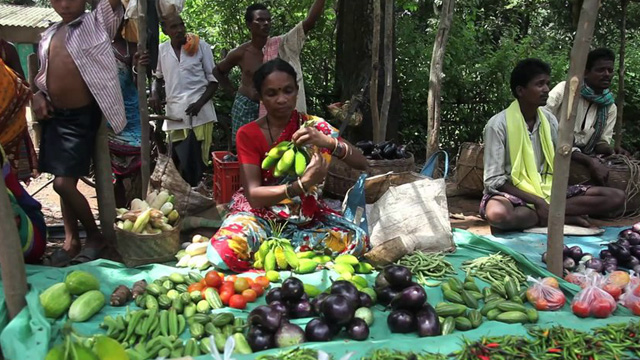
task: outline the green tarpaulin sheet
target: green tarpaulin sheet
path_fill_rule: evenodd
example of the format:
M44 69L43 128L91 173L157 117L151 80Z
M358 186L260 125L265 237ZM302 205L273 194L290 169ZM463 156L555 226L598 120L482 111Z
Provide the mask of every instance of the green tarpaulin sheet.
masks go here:
M101 291L108 297L118 284L131 285L139 279L151 280L175 272L186 273L186 270L163 265L152 265L129 269L120 264L104 260L98 260L90 263L61 269L38 266L27 266L27 275L30 289L27 299L28 305L14 320L7 324L5 308L0 308L0 342L5 358L10 360L43 359L50 346L60 340L59 330L66 321L66 316L56 321L44 318L38 299L38 294L54 283L63 281L66 274L77 269L85 270L97 276L101 282ZM513 335L526 335L526 328L521 325L510 325L493 321L486 321L477 329L464 332L457 331L447 336L420 338L415 334L392 334L386 324L387 312L379 305L374 308L375 320L368 340L361 342L349 340L342 335L328 343L310 343L305 346L326 351L337 358L351 351L355 352L354 359L362 357L374 348L390 348L406 351L424 351L449 353L460 348L463 337L471 340L486 336ZM476 236L466 231L456 230L454 234L458 250L446 258L457 268L464 261L499 251L512 255L519 263L523 271L534 276L551 276L534 257L534 252L524 251L526 244L519 247L512 244L508 238L497 239ZM560 312L541 312L538 326L547 327L558 325L584 330L612 323L627 322L633 318L627 309L620 307L609 319L581 319L572 314L567 304ZM105 333L98 326L105 316L123 314L126 308L107 305L88 322L73 324L77 331L86 335ZM330 277L338 277L336 273L325 271L299 276L304 282L313 284L323 289L330 285ZM443 300L439 287L426 288L429 303L434 305ZM245 317L252 308L265 302L262 296L246 310L241 311L226 308L219 311L232 311L237 315ZM562 287L570 297L580 289L561 280ZM253 359L255 355L236 356L236 360ZM293 321L302 326L310 319L300 319ZM375 273L366 277L373 283ZM201 356L197 359L210 359L212 356ZM482 288L485 284L477 280L478 285ZM278 349L262 353L277 353ZM619 229L615 229L610 232L615 235ZM514 237L511 241L523 241ZM285 278L289 272L281 272ZM464 274L458 273L461 280ZM252 277L259 274L247 274ZM187 338L188 330L183 336Z

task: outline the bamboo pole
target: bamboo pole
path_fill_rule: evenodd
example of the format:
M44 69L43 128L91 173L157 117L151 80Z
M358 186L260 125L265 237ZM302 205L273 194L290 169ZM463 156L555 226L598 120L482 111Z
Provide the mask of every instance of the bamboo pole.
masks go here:
M372 0L373 12L373 26L372 49L371 75L370 82L370 102L373 130L373 139L375 143L378 143L385 140L380 138L380 117L378 105L378 90L380 43L381 2L382 0Z
M393 80L393 53L392 55L393 45L394 21L393 22L394 6L394 0L385 0L384 33L384 58L385 84L381 108L380 124L379 135L380 141L386 140L388 117L392 94Z
M146 89L147 91L147 70L145 66L138 64L137 69L137 82L139 107L141 126L141 167L142 189L141 199L145 199L147 194L148 186L150 178L150 133L149 118ZM137 49L139 54L144 53L147 49L147 0L138 0L138 40Z
M618 78L618 95L616 101L617 115L614 133L614 149L620 149L622 145L623 112L624 108L625 94L625 58L626 36L626 17L629 0L621 0L622 11L620 33L620 46L619 55Z
M554 163L554 169L548 225L547 264L550 271L557 276L563 276L563 261L562 257L564 236L563 232L564 226L566 199L566 193L568 182L571 155L574 136L573 132L576 115L577 103L576 98L579 94L579 89L586 65L586 61L593 35L599 7L600 0L584 0L580 16L576 35L571 53L568 79L565 88L565 94L561 109L561 115L559 121L559 134Z
M448 41L455 5L455 0L444 0L443 2L438 29L435 41L431 60L430 77L427 103L428 107L427 138L427 160L434 153L438 151L439 145L439 135L441 119L441 92L443 73L444 58L446 47Z
M16 225L12 208L7 194L7 190L4 178L0 173L0 229L2 229L2 236L0 236L0 265L5 298L9 316L9 320L13 319L26 305L27 282L21 244Z
M115 247L115 243L116 234L113 226L116 218L116 207L111 167L111 160L108 142L106 119L102 116L102 120L97 132L94 156L95 176L95 186L98 202L99 216L101 232L107 240L107 246Z

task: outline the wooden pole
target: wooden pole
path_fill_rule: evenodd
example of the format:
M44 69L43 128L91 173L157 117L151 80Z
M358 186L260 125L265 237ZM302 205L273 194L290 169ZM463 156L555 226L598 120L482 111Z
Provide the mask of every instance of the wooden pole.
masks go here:
M617 112L617 116L614 133L614 149L620 149L622 145L623 114L625 97L625 57L626 35L626 17L629 0L622 0L621 2L622 10L620 34L619 67L618 65L618 93L616 101Z
M33 53L27 56L27 63L28 79L32 93L36 93L38 89L35 84L35 77L38 71L38 63L37 54ZM32 107L30 107L31 117L31 126L33 130L34 138L33 137L34 146L39 149L40 140L41 136L41 127L39 123L36 119L35 113Z
M384 35L384 58L385 80L385 84L381 108L380 126L379 135L380 141L386 140L386 136L389 110L392 96L393 78L393 56L392 52L393 48L393 41L394 23L393 19L394 11L394 0L385 0Z
M111 160L108 142L106 119L103 117L96 136L96 141L94 157L95 175L95 186L98 202L99 216L101 232L107 240L107 246L115 247L115 231L113 226L116 218L116 207L111 167Z
M441 92L445 49L448 41L455 5L455 0L444 0L441 11L437 35L435 41L431 61L430 75L428 97L427 102L428 106L427 141L427 159L439 149L439 134L441 119Z
M379 67L380 33L381 11L381 0L372 0L373 12L373 26L372 49L371 74L369 91L370 89L370 102L373 130L373 140L376 144L385 140L380 138L380 117L378 105L378 89Z
M21 244L16 225L13 211L7 194L7 190L4 178L0 173L0 229L2 229L2 234L0 237L0 265L6 305L8 310L9 320L13 319L26 305L26 301L27 285L24 261Z
M147 91L147 71L146 66L138 64L137 69L137 82L139 107L141 126L141 167L142 189L141 199L145 199L147 194L150 177L150 133L149 118L146 89ZM141 54L147 50L147 0L138 0L138 53Z
M571 53L569 72L566 84L559 122L559 134L554 163L554 169L548 225L547 264L550 271L557 276L563 277L563 234L565 214L566 198L570 164L574 136L573 132L576 115L577 103L576 99L578 95L586 64L586 60L594 31L600 0L584 0L580 16L576 35Z

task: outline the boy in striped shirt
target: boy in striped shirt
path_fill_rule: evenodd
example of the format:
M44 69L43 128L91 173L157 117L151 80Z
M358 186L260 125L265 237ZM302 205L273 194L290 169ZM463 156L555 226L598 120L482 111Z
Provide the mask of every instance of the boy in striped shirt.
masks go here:
M42 125L42 137L40 148L39 171L54 174L54 189L60 196L65 232L65 240L63 248L52 255L49 264L53 266L65 266L71 263L80 263L97 259L105 245L104 238L97 226L86 198L77 190L78 178L88 175L96 134L103 115L115 133L119 133L126 124L123 101L118 81L115 59L110 49L110 44L119 26L124 11L119 0L101 0L93 12L85 12L86 0L51 0L51 5L63 20L53 25L43 33L39 48L40 69L35 79L38 90L34 96L32 103L36 116ZM78 220L82 223L87 234L86 247L82 250L78 232Z

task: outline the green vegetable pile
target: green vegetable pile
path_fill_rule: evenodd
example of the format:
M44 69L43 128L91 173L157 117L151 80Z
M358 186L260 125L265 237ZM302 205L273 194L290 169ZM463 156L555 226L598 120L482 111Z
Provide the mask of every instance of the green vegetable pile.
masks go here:
M490 255L463 262L461 269L467 273L480 279L488 283L504 282L506 277L511 277L521 284L525 283L526 279L526 275L519 269L515 260L510 256L499 252Z
M455 275L456 271L451 263L446 260L444 253L426 253L419 251L414 251L414 252L406 255L396 262L397 264L405 266L410 269L412 273L416 278L418 283L422 285L433 286L427 279L441 280L446 278L450 275Z

